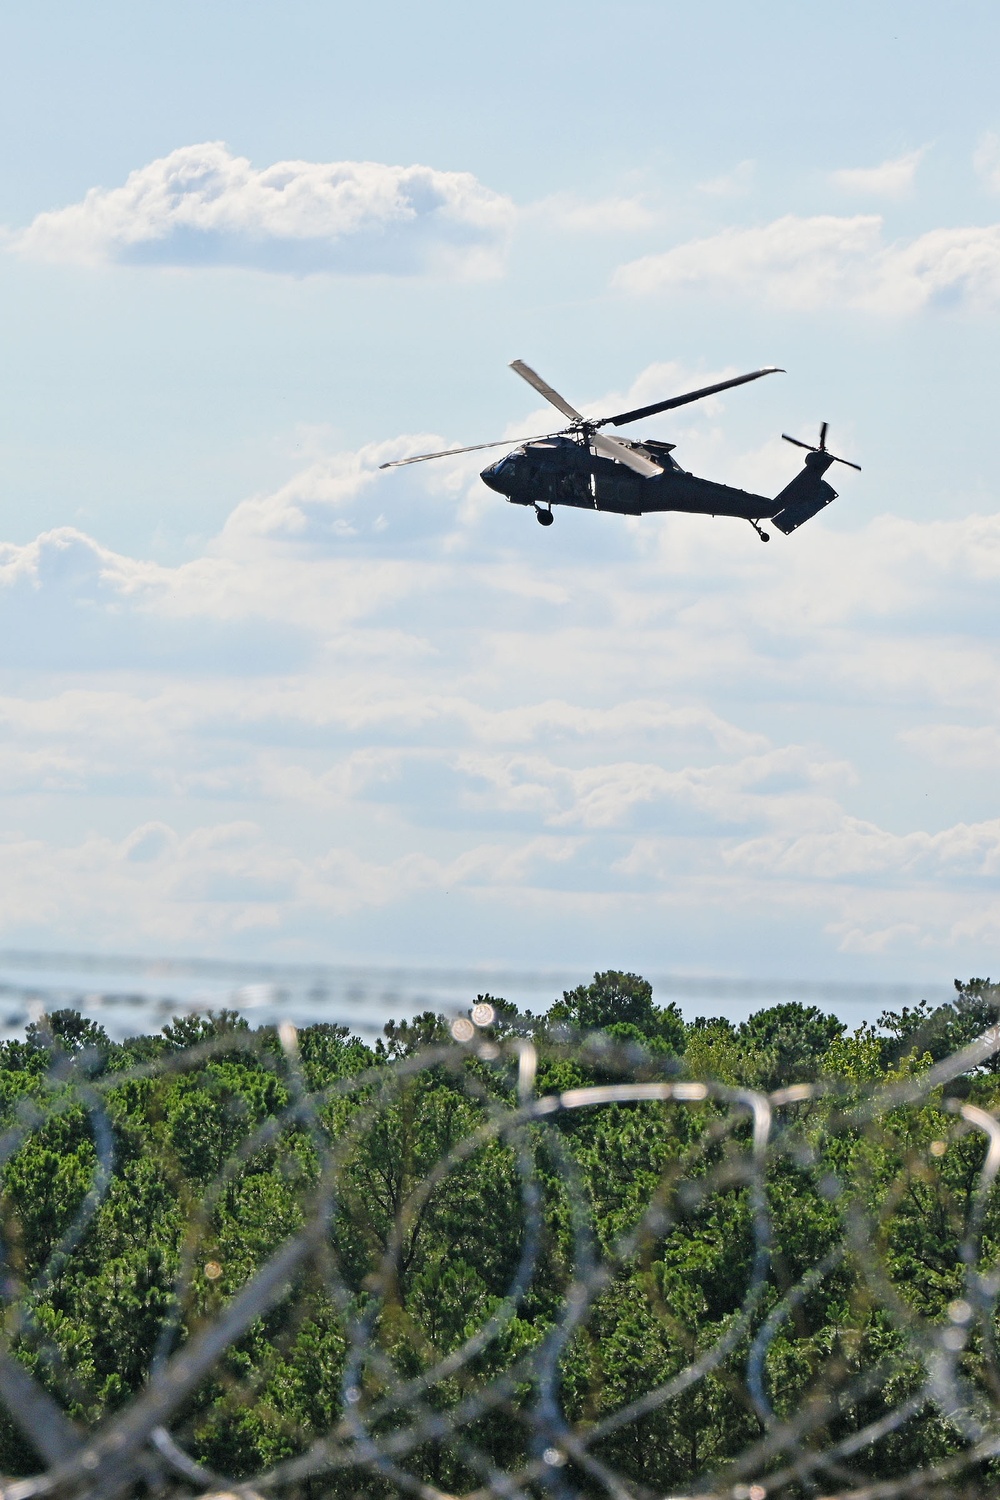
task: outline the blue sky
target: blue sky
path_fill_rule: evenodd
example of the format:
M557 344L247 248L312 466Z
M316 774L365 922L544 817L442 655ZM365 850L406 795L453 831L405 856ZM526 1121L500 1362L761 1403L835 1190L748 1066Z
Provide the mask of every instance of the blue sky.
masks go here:
M0 943L289 959L519 964L932 982L998 969L1000 514L994 455L1000 321L1000 21L990 4L902 5L444 4L40 4L1 15L0 331L6 356L0 375ZM551 420L506 366L516 356L535 364L573 403L611 411L772 362L788 373L646 424L693 471L774 494L799 466L781 431L810 437L829 419L831 447L864 467L834 472L840 499L802 530L763 549L748 526L704 518L561 515L548 531L483 488L475 457L380 474L378 463L422 449L547 429Z

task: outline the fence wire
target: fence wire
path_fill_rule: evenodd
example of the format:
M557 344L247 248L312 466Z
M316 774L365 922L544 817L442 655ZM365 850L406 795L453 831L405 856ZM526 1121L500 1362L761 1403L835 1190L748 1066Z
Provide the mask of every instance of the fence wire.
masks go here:
M178 1020L159 1041L107 1047L90 1022L37 1023L27 1041L6 1043L0 1145L4 1320L0 1365L2 1500L109 1500L130 1495L284 1497L416 1495L421 1500L617 1499L753 1500L809 1495L867 1500L994 1493L1000 1449L1000 1364L997 1353L1000 1132L993 1106L996 1029L936 1064L918 1054L879 1071L874 1034L863 1035L811 1080L765 1089L702 1074L663 1048L524 1025L485 998L451 1022L428 1015L371 1046L336 1026L247 1028L231 1016Z

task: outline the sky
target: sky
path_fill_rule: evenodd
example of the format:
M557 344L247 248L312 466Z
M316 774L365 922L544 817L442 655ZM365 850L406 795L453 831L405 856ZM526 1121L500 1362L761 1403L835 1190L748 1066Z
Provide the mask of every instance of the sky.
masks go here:
M647 3L422 4L180 0L168 7L41 0L0 10L0 817L0 946L298 962L421 963L939 984L1000 970L1000 807L999 499L994 439L1000 367L1000 16L992 4ZM652 420L630 434L670 439L685 469L773 496L801 466L783 431L812 442L827 419L832 450L862 467L830 471L839 499L799 531L765 546L737 520L560 512L549 529L480 484L480 454L390 471L378 465L415 452L548 430L559 423L507 366L524 358L585 412L611 412L772 363L788 372Z

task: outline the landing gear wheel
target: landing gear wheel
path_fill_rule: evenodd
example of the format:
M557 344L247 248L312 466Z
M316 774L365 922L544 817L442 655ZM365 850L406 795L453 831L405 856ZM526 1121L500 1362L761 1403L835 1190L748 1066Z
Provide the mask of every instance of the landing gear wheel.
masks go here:
M554 516L551 510L543 510L536 506L535 510L537 522L544 526L549 526L553 524Z
M770 535L761 530L759 533L761 540L766 543L770 541Z
M770 538L769 534L763 531L759 523L755 520L749 518L751 525L760 538L762 542L766 543L769 542Z

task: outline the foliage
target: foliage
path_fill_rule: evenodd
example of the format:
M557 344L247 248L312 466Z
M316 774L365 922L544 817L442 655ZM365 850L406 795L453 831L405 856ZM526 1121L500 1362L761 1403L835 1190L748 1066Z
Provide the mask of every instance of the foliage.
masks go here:
M984 1139L956 1120L957 1096L991 1112L1000 1106L995 1057L955 1083L950 1103L939 1091L896 1104L876 1122L854 1106L875 1087L902 1087L997 1022L996 990L984 979L959 983L949 1006L905 1008L853 1033L811 1005L775 1004L736 1026L718 1017L686 1025L675 1006L658 1007L646 980L610 970L565 995L540 1018L490 996L495 1018L470 1048L453 1046L447 1019L431 1012L389 1025L373 1047L334 1024L302 1029L293 1046L231 1012L173 1020L160 1035L117 1044L75 1012L55 1012L0 1048L0 1128L6 1132L0 1198L8 1324L14 1353L78 1422L95 1423L140 1391L155 1363L193 1337L307 1221L332 1169L338 1180L323 1254L300 1268L277 1303L261 1312L189 1399L176 1431L196 1460L238 1480L305 1451L343 1417L346 1381L382 1435L405 1426L413 1413L393 1405L387 1369L418 1384L427 1411L450 1409L494 1376L551 1347L551 1376L569 1420L586 1428L667 1381L722 1339L725 1351L704 1378L606 1432L595 1455L633 1484L661 1494L718 1470L762 1437L761 1398L790 1420L830 1381L883 1362L888 1374L830 1417L832 1435L844 1438L920 1387L907 1330L945 1325L966 1287L963 1242L985 1152ZM538 1052L537 1092L558 1095L623 1078L689 1081L677 1097L616 1102L525 1121L517 1115L519 1050L532 1037ZM928 1408L851 1460L877 1479L938 1461L967 1442L953 1423ZM470 1420L478 1448L500 1469L530 1460L536 1374ZM771 1249L763 1277L745 1091L816 1084L780 1115L764 1183ZM406 1461L419 1482L455 1494L481 1483L463 1450L429 1434ZM391 1477L358 1470L307 1486L309 1494L388 1495ZM27 1474L38 1465L13 1419L0 1418L0 1469ZM1000 1202L980 1202L984 1268L1000 1254ZM760 1390L748 1386L748 1354L771 1314ZM982 1381L984 1355L977 1335L962 1355L968 1380ZM591 1277L589 1317L566 1321L581 1277ZM448 1361L486 1326L461 1367ZM703 1097L690 1081L715 1080Z

